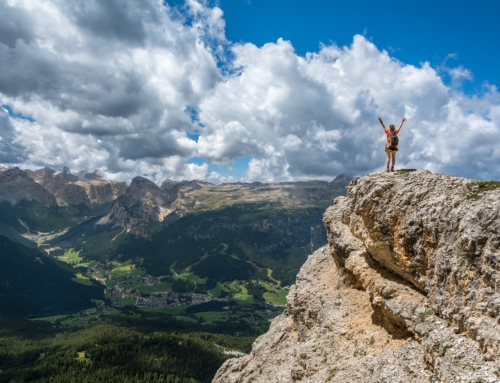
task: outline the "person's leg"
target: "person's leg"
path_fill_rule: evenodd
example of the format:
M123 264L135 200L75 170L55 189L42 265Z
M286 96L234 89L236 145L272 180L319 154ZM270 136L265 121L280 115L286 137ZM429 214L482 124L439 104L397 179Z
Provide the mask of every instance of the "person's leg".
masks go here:
M394 171L394 169L396 162L396 156L397 152L393 152L391 153L392 155L392 164L391 171Z
M391 154L390 152L386 152L386 171L389 171L390 162Z

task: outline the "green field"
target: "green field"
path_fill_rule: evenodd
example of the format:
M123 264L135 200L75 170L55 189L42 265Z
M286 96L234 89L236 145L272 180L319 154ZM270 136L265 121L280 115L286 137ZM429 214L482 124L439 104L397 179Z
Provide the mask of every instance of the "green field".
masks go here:
M252 297L254 296L248 295L239 294L234 296L235 299L242 302L253 303L257 301Z
M201 312L203 313L199 313L195 314L195 317L204 319L205 322L210 324L220 320L223 319L227 319L225 318L229 315L225 312Z
M142 311L156 313L162 313L171 315L176 316L180 316L180 315L185 313L185 309L190 306L186 305L184 306L180 306L160 307L148 307L142 308Z
M135 289L140 286L142 286L140 282L136 279L127 279L129 280L124 280L125 286L128 289Z
M87 277L81 274L82 273L77 273L74 278L72 278L73 281L86 285L91 286L93 285L92 281Z
M136 299L130 298L128 299L119 299L117 300L121 305L126 306L126 305L131 306L135 305L136 301Z
M286 297L288 294L288 290L284 289L276 289L275 286L271 285L268 283L262 281L258 281L259 284L265 288L268 292L263 293L263 297L267 303L271 303L279 306L286 305Z
M195 274L191 272L185 272L177 275L178 278L183 280L187 280L192 283L199 284L197 283L203 284L206 282L207 278L201 278Z
M208 293L213 297L217 298L221 296L222 291L226 290L225 289L224 283L218 282L215 288L208 290Z
M146 286L140 285L135 288L142 293L148 293L159 292L169 290L171 289L171 283L161 282L162 283L155 284L151 286Z
M74 249L69 249L64 252L64 255L56 257L58 258L59 260L74 266L80 264L83 259L83 258L79 256L80 252L81 251L74 251Z
M263 294L264 299L269 303L272 303L279 306L286 305L286 298L288 294L288 290L280 289L282 290L278 290L275 292L267 292Z
M75 266L79 268L86 268L96 266L100 264L100 262L95 260L90 260L86 262L81 262Z
M117 315L121 312L115 309L115 310L106 311L104 312L98 309L90 309L88 310L84 310L77 314L67 315L58 315L39 318L35 319L35 321L39 321L38 320L50 323L55 324L61 325L65 327L72 327L82 325L89 322L94 320L99 317L104 317Z
M174 318L178 320L191 322L195 322L197 321L196 319L189 316L185 316L179 315L181 316L175 316Z

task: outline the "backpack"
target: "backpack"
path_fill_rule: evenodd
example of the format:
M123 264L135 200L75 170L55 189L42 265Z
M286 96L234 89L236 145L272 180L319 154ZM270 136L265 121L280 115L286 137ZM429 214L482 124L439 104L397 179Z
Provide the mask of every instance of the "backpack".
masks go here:
M390 148L397 149L399 143L399 139L396 133L395 132L391 132L389 141L390 145Z

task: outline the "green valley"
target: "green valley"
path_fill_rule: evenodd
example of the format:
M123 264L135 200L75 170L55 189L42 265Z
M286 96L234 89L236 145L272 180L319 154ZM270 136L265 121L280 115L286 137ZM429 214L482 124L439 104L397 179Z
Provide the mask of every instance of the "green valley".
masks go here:
M125 191L118 183L107 183L93 174L76 175L44 169L32 173L14 169L5 171L0 178L0 207L3 214L0 233L5 256L0 258L3 279L0 315L0 382L12 382L16 375L21 381L60 382L86 381L109 382L209 382L224 359L248 352L254 339L268 330L271 320L285 309L288 290L301 266L312 252L327 242L321 214L336 196L343 194L349 178L341 175L331 183L318 181L266 184L260 183L215 185L198 181L166 181L159 187L145 178L136 177ZM104 215L103 208L107 203L110 207ZM16 194L16 187L24 191Z

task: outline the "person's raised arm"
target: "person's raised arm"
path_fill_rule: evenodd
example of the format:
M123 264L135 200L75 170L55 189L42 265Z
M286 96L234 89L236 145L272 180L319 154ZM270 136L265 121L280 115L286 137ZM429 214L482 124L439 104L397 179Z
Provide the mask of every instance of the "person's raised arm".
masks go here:
M387 129L384 124L381 118L379 116L378 119L382 126L384 130L388 130Z
M400 125L397 130L399 132L403 125L406 120L406 118L403 118Z

